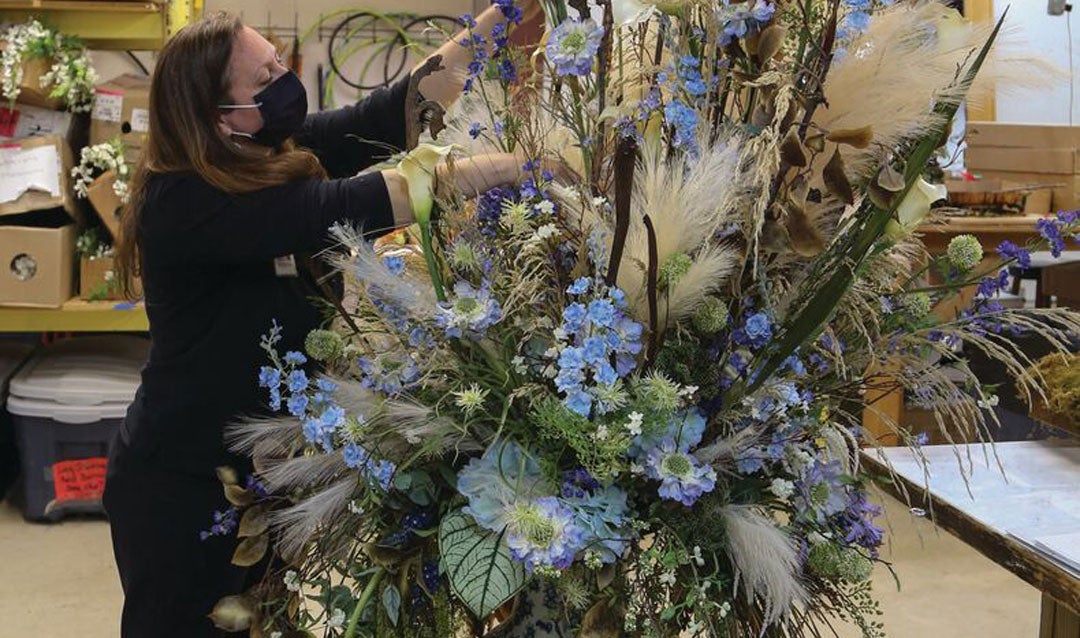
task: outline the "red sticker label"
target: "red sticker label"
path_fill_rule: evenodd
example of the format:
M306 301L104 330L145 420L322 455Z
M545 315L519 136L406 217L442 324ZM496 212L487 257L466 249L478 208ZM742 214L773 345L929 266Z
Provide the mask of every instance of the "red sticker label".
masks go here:
M14 137L20 114L19 110L13 110L3 105L0 109L0 137Z
M55 492L55 499L57 503L69 501L100 501L104 491L107 466L107 458L101 457L56 462L53 466L53 472Z

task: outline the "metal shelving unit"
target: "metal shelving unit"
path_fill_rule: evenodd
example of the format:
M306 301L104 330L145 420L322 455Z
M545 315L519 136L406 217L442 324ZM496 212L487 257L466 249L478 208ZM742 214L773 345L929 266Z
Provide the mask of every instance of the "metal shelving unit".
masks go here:
M145 308L141 303L133 304L110 301L86 301L79 299L72 299L59 308L52 309L0 307L0 333L35 332L146 332L149 328Z

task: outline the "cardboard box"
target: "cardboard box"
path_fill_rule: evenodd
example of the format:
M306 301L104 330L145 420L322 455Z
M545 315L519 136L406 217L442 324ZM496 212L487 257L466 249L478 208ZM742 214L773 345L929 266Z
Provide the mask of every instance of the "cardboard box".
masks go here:
M1046 184L1051 189L1051 212L1080 209L1080 175L1055 174L1006 171L978 170L972 169L975 174L985 179L996 178L1013 182Z
M11 105L5 102L0 105L0 141L10 141L30 137L55 136L67 139L72 126L73 115L69 112L50 110L23 103L18 103Z
M73 157L67 142L62 137L48 136L28 138L0 144L0 216L18 214L31 211L58 208L63 208L74 218L78 219L79 213L73 191L71 173Z
M944 181L948 191L948 201L949 205L976 210L981 210L1029 215L1046 215L1051 212L1052 190L1049 186L1037 184L1020 184L998 179L984 179L975 181L949 180Z
M1010 171L1060 175L1071 175L1080 174L1080 148L1069 149L1057 148L1023 148L971 146L965 152L965 162L970 170Z
M53 59L41 57L23 61L23 75L18 100L23 103L51 110L61 110L65 106L63 98L53 98L48 96L52 88L44 89L41 85L41 77L48 73L53 63Z
M76 227L62 210L55 210L0 218L0 306L59 307L73 296Z
M95 179L87 189L88 198L97 214L110 233L114 241L119 240L120 228L119 212L122 202L113 189L113 185L116 179L115 173L110 170Z
M89 144L94 145L108 142L119 137L127 149L127 158L130 163L134 163L146 141L149 125L149 101L150 79L145 77L131 74L125 74L96 87L93 108L91 112L90 137Z
M1043 125L1039 124L1013 124L973 121L966 124L966 140L969 146L1023 148L1058 148L1067 149L1080 147L1080 126Z
M82 257L80 265L80 274L79 295L82 299L90 301L105 300L123 300L124 296L121 290L116 274L115 261L113 257L101 257L93 259ZM136 294L141 294L141 288L136 281Z

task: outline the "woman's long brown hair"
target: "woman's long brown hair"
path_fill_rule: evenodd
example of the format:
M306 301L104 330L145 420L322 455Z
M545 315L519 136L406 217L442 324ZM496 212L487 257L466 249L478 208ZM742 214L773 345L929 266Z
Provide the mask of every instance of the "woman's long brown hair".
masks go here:
M219 128L219 104L229 103L228 66L234 43L244 26L238 17L224 12L208 16L180 30L164 46L156 63L150 91L150 114L148 138L131 179L129 201L121 211L121 226L117 244L117 268L121 289L130 299L137 295L134 284L141 271L141 242L139 230L148 180L151 175L178 172L192 172L214 187L230 194L246 193L296 180L325 176L325 171L313 154L297 149L289 142L270 154L233 142Z

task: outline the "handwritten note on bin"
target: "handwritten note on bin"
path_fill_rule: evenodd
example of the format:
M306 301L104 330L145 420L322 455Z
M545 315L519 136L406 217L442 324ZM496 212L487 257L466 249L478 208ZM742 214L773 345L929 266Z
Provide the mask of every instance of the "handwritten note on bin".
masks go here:
M104 492L107 464L107 459L100 457L89 458L57 462L53 466L54 489L56 502L75 501L95 501L100 500Z
M0 146L0 202L5 203L15 201L26 192L32 189L44 191L55 197L61 196L60 177L60 160L57 148L52 145L39 146L34 148L23 148L17 145Z

